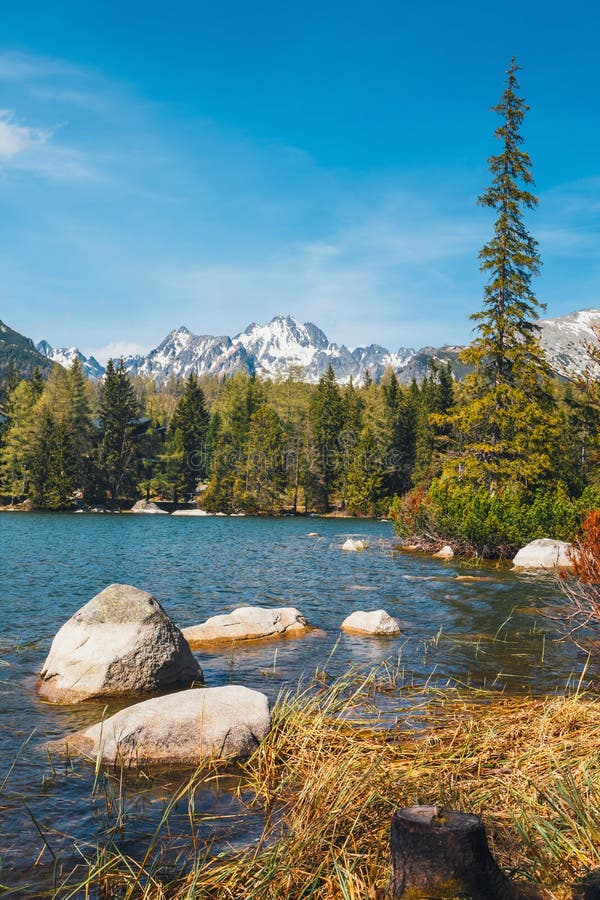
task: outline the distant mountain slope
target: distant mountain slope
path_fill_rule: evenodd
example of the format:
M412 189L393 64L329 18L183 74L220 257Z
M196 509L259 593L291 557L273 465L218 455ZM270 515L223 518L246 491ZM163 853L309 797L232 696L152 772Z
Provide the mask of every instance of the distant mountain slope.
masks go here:
M376 344L350 350L343 345L331 344L326 335L313 323L301 323L292 316L276 316L266 325L252 324L232 339L226 336L193 335L185 326L173 331L145 357L130 357L125 362L130 373L149 376L161 382L172 376L186 376L191 373L221 376L229 375L236 371L255 372L265 378L284 376L294 368L305 381L316 382L331 363L340 382L346 383L351 379L360 380L367 369L377 381L390 364L399 371L414 354L414 350L401 348L396 354Z
M128 370L131 374L151 377L158 381L164 381L171 377L186 377L191 373L221 376L230 375L237 371L254 372L254 363L242 345L236 344L227 336L215 337L207 335L194 335L186 328L182 326L168 334L160 344L146 356L128 357L125 362Z
M457 359L461 346L424 347L418 350L401 348L395 353L378 344L352 349L334 343L313 323L302 323L290 315L276 317L264 325L253 323L233 338L226 336L196 335L183 326L170 332L158 346L146 355L129 357L125 361L128 372L163 382L172 377L186 377L191 373L224 377L239 371L256 374L266 378L285 377L291 370L304 380L315 384L331 364L339 382L361 381L367 370L376 382L390 365L404 384L415 378L420 380L427 375L431 359L450 363L456 378L463 378L467 370ZM594 326L600 327L600 309L585 309L560 317L540 321L541 342L553 371L565 378L581 376L589 363L586 345L596 340ZM35 360L47 364L49 359L67 367L77 355L89 378L99 378L105 370L93 357L86 358L77 348L54 349L44 340L35 349L30 340L2 326L22 355L23 363Z
M4 377L8 370L12 358L21 377L27 377L31 375L37 365L42 373L47 373L53 368L53 363L37 350L32 340L15 331L0 320L0 378Z
M48 359L68 369L75 358L79 359L82 365L84 372L88 378L93 379L100 378L104 373L104 368L93 356L85 357L76 347L66 348L53 348L47 341L43 340L36 345L36 349L44 356Z
M541 332L541 343L551 368L560 375L569 378L581 376L591 362L586 348L590 344L597 344L598 340L594 328L600 328L600 309L588 308L560 317L540 320Z

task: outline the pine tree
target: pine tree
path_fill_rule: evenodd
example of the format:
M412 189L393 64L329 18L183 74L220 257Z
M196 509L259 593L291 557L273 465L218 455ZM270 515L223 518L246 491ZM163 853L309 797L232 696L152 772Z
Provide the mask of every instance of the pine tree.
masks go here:
M347 477L346 498L347 508L354 514L374 515L377 511L377 503L381 499L384 480L384 461L381 457L380 450L375 433L368 424L361 433L350 464Z
M221 407L207 429L207 445L214 445L210 462L210 483L202 501L208 508L223 511L235 510L234 497L237 473L244 458L251 417L263 402L263 388L254 375L249 377L238 373L225 383Z
M121 359L115 368L113 360L108 361L99 399L99 414L101 433L97 456L100 482L113 503L123 493L128 493L132 490L135 480L137 463L140 456L140 446L136 436L135 421L139 414L139 407L130 378Z
M235 508L241 508L248 511L273 513L278 507L286 484L286 471L285 460L286 448L285 431L277 414L266 402L251 415L244 457L239 463L236 472L233 501Z
M415 453L418 401L418 388L415 381L413 390L403 390L393 369L382 384L388 433L386 460L385 486L389 495L403 494L409 489L415 463Z
M431 360L429 364L429 375L425 378L416 392L415 439L415 454L412 481L415 486L429 483L439 472L444 454L447 450L451 437L451 427L449 417L454 401L454 388L450 365Z
M85 499L90 491L92 473L92 429L90 404L88 394L89 386L80 360L76 357L68 371L69 408L68 415L71 432L74 455L74 480L77 488Z
M542 307L532 291L531 280L539 272L540 262L536 240L528 233L523 214L537 205L537 199L529 189L533 186L532 165L529 155L521 148L523 140L520 130L528 106L518 94L517 66L514 57L507 72L506 88L500 101L493 109L503 120L494 135L502 144L500 153L489 158L492 183L479 199L479 204L496 212L493 238L480 251L481 268L488 279L485 289L483 309L472 316L477 325L477 337L461 355L461 361L474 369L465 379L461 401L450 421L454 428L458 456L451 470L455 475L493 491L514 480L532 486L543 481L552 472L552 459L548 449L556 435L557 422L548 379L548 368L539 344L537 318Z
M10 407L9 422L0 451L0 484L3 492L9 496L13 502L24 498L29 492L30 479L29 468L32 439L33 411L39 398L38 398L30 381L23 380L9 393L8 402Z
M180 441L182 456L180 473L181 489L187 499L193 498L198 481L204 480L208 474L209 466L207 442L207 434L210 418L206 408L204 394L193 372L186 382L184 393L177 405L172 424L172 432L180 432Z
M313 485L318 505L325 511L329 511L332 493L337 485L340 472L340 446L339 441L344 423L344 411L342 398L335 377L333 368L330 364L328 369L321 377L311 399L310 412L310 421L312 437L312 463Z

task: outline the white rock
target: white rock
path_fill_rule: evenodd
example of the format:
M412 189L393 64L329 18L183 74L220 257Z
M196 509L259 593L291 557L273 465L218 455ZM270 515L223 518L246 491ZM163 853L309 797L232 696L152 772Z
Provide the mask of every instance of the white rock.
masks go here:
M306 535L309 537L317 537L319 536L317 532L311 532Z
M165 510L161 509L157 504L151 501L139 500L133 506L130 511L137 514L151 514L155 515L157 514L168 515L169 513Z
M279 637L294 637L301 636L311 630L304 616L296 608L279 608L241 607L228 614L213 616L201 624L183 629L183 635L191 647L212 643L216 643L258 640Z
M202 672L182 634L152 595L129 585L113 584L97 595L64 624L55 637L41 673L38 688L41 697L51 702L74 703L91 697L136 695L180 687L189 688L193 682L202 680Z
M562 541L545 538L531 542L519 550L513 560L513 566L517 569L540 569L573 568L573 560L570 554L572 550L572 544Z
M433 554L433 558L446 559L452 559L454 556L454 551L450 545L444 545L440 550Z
M204 517L211 516L212 514L202 509L184 509L182 510L175 510L172 514L172 516L197 517Z
M385 610L381 609L373 611L356 611L346 618L341 626L342 630L349 633L361 634L384 635L392 635L399 634L401 630L398 621L390 616Z
M269 699L262 693L242 686L230 685L204 689L192 689L150 699L133 705L61 742L62 749L77 750L109 763L118 762L128 766L143 764L196 765L207 759L235 759L249 756L270 730Z
M358 539L348 538L342 545L342 550L354 552L364 551L367 547L367 542L363 540Z

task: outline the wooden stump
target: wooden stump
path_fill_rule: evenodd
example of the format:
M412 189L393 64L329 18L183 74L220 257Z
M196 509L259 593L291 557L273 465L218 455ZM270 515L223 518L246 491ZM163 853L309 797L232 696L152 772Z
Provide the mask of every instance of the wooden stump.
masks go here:
M489 849L483 824L479 817L471 814L444 810L430 806L415 806L397 811L392 818L391 838L392 874L390 888L391 897L412 900L419 898L447 898L467 896L473 900L516 900L520 898L533 898L545 896L533 886L511 882L498 867Z
M572 886L572 896L573 900L600 900L600 869L594 869L580 882Z

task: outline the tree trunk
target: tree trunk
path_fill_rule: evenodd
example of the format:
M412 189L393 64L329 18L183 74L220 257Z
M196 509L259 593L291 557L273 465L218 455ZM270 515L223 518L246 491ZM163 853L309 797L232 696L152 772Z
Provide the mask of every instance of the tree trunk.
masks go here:
M430 806L414 806L397 811L392 818L391 839L392 871L390 893L393 899L446 898L467 896L473 900L520 900L524 898L540 898L547 896L534 886L511 882L498 867L488 847L484 826L480 818L471 814L444 810Z

